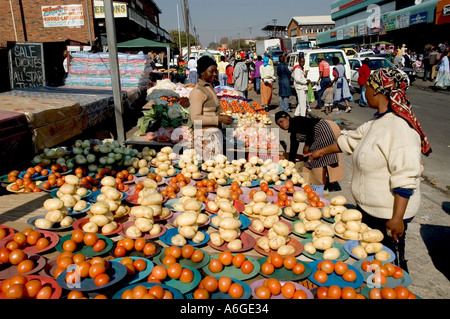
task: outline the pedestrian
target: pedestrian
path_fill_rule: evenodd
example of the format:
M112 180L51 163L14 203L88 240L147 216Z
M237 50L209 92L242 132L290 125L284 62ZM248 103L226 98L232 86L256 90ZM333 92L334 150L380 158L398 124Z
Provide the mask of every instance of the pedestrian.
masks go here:
M361 211L363 216L362 221L371 228L380 230L384 236L382 243L399 256L393 261L407 272L407 261L405 257L405 235L407 226L419 209L421 198L420 190L421 160L421 152L427 157L431 152L431 148L426 136L411 109L411 105L406 95L407 80L397 68L382 68L374 71L367 82L366 95L369 107L377 110L373 119L367 122L348 134L342 135L338 138L337 143L323 149L314 151L304 156L310 156L310 160L318 159L327 154L343 152L348 155L353 155L353 174L351 182L352 194L357 205L357 209Z
M321 149L334 144L341 133L339 126L333 121L309 117L304 117L300 116L292 117L286 112L279 111L275 115L275 122L281 129L286 130L290 133L290 138L289 161L296 162L299 144L304 143L302 154L306 154L312 151ZM327 190L338 190L338 181L342 180L344 176L341 158L341 154L329 154L319 159L306 162L303 167L324 184Z
M189 96L190 114L191 121L194 125L194 130L200 130L194 134L194 146L198 154L201 154L203 160L214 158L218 153L223 154L223 135L221 132L221 124L231 124L234 119L230 116L220 114L221 110L220 102L216 94L213 84L217 79L217 64L215 60L208 56L202 56L198 61L198 73L200 77L198 82L192 90Z
M440 54L439 53L433 45L431 52L429 56L429 62L431 66L431 81L434 81L436 77L437 71L436 73L438 63L440 58Z
M359 68L358 72L359 76L358 77L358 85L360 86L361 92L361 96L359 102L359 107L363 107L367 106L367 101L365 96L366 86L367 81L371 73L371 68L370 70L369 64L370 60L367 58L365 58L362 63L362 66Z
M221 56L220 59L221 60L218 64L218 77L220 85L221 86L226 86L228 77L226 73L226 69L229 64L226 60L225 56Z
M393 60L394 65L398 68L401 69L403 68L403 64L402 51L400 48L399 50L397 50L396 54Z
M261 105L267 112L269 109L269 105L272 101L273 89L273 81L275 80L274 67L270 64L269 57L265 56L263 59L263 64L260 68L261 80Z
M335 90L333 85L331 81L330 83L329 81L327 89L324 92L322 96L325 108L325 113L327 114L331 113L334 103L334 96Z
M450 86L450 64L449 60L450 54L450 49L448 48L447 48L443 57L440 62L438 69L437 78L436 76L435 86L439 88L446 89Z
M279 92L278 90L280 110L281 111L289 112L290 110L289 98L291 95L291 88L290 84L291 72L287 66L285 62L286 62L286 57L283 53L279 58L279 62L277 66L277 74L279 82Z
M227 81L227 85L231 87L233 87L234 83L233 72L234 72L234 68L233 64L229 63L227 67L226 66Z
M300 51L298 59L298 63L293 67L293 71L292 76L294 80L294 87L296 91L297 95L297 107L294 114L296 116L301 116L305 117L307 110L307 97L308 85L310 81L306 79L306 75L304 69L305 62L304 53Z
M334 102L337 108L338 103L344 101L346 108L345 112L347 113L351 111L351 108L349 104L349 101L352 97L349 86L348 81L346 77L344 65L340 63L340 59L337 57L333 57L332 60L334 65L333 74L334 78L332 82L335 88Z
M242 59L242 55L240 54L236 54L235 59L234 72L233 70L234 86L235 90L237 91L240 97L247 99L248 94L248 90L249 78L248 68L246 64Z
M263 65L262 56L258 55L257 57L257 61L253 64L255 64L255 69L253 72L253 79L255 87L255 92L259 95L261 91L261 80L260 67Z
M317 104L316 109L321 109L323 105L322 97L323 93L327 87L329 82L331 81L330 76L330 64L325 60L323 52L318 54L319 68L319 78L317 83L319 84L320 88L318 92L318 100Z
M62 83L64 85L68 76L69 70L69 56L70 56L68 51L66 50L64 50L63 55L64 59L63 61L63 65L64 73Z
M198 80L197 65L197 61L195 55L196 54L191 54L189 59L187 67L189 71L188 82L192 84L197 84Z

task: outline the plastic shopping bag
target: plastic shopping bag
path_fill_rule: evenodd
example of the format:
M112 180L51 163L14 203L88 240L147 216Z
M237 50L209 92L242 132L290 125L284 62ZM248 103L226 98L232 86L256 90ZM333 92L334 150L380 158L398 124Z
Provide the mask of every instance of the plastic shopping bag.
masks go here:
M307 91L308 99L309 103L313 103L315 100L314 90L313 89L311 84L309 82L308 87L308 93Z

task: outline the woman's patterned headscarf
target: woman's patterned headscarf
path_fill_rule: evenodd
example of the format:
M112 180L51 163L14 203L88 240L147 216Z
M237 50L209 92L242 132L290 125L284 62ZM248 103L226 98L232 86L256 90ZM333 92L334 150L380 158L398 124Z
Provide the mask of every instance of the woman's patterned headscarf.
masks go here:
M390 98L390 106L393 111L408 122L412 128L414 128L420 135L422 147L422 153L427 156L432 152L431 147L425 134L423 131L421 126L411 109L411 105L406 95L407 84L407 80L399 70L395 68L384 68L373 71L368 80L368 84L377 92Z

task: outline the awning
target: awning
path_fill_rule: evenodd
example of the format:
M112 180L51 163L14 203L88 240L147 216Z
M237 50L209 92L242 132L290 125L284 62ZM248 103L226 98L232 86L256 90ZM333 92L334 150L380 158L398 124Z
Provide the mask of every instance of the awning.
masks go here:
M163 43L155 41L140 37L135 39L122 42L117 44L118 49L119 48L167 48L171 45L167 43Z

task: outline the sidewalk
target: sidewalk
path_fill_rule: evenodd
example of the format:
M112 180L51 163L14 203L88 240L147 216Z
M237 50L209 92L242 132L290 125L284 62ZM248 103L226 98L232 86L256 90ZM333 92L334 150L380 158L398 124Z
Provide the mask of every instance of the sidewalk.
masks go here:
M450 219L442 206L422 195L421 206L418 213L408 227L406 246L406 256L412 283L408 288L423 299L448 299L450 295L450 275L449 258L446 253L450 236ZM355 112L347 113L341 111L341 115L327 115L319 110L312 109L312 117L325 118L336 121L341 127L349 130L354 129L369 119L369 114ZM328 198L338 195L346 196L349 208L356 205L350 190L352 169L352 156L342 155L345 178L340 182L341 191L329 193ZM278 102L277 89L275 86L272 107L269 114L273 122L272 127L279 128L274 122L274 115L279 109ZM289 151L289 133L280 130L280 142L285 140ZM254 91L249 91L249 98L260 102L260 96L256 95ZM422 183L421 188L422 193L431 191L428 186ZM295 97L290 97L291 106L296 105ZM353 102L351 107L358 107Z

